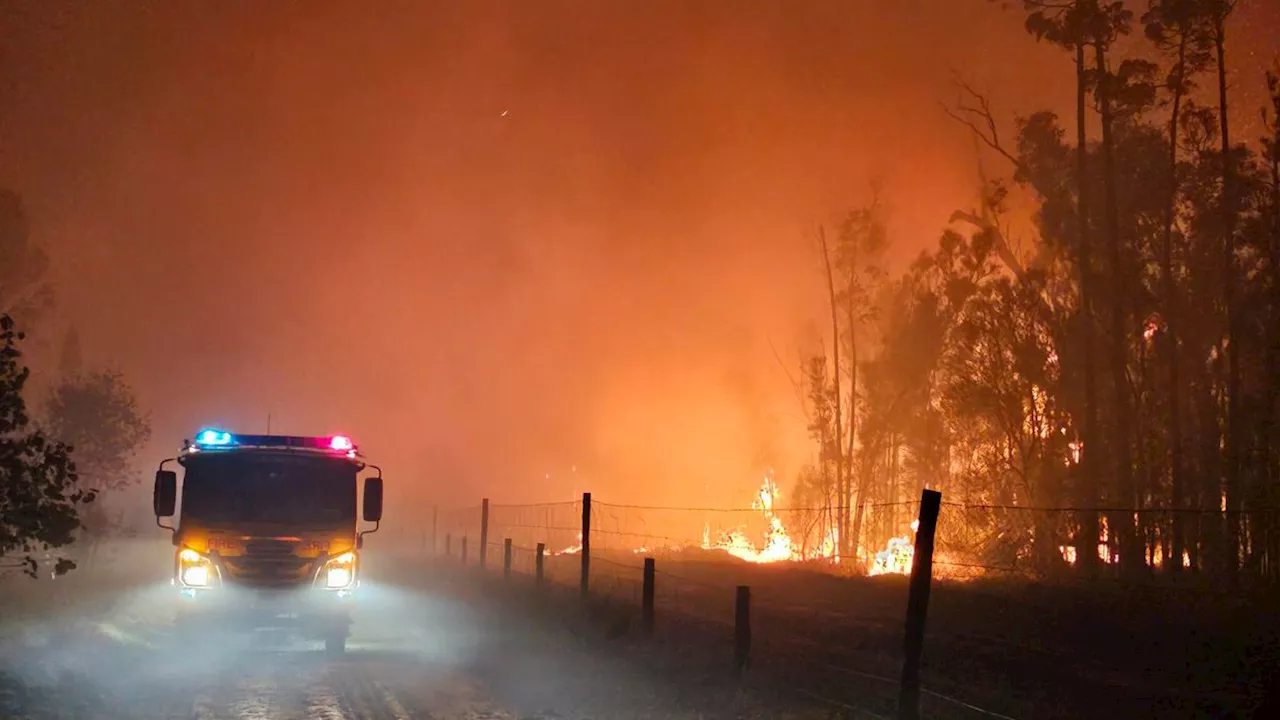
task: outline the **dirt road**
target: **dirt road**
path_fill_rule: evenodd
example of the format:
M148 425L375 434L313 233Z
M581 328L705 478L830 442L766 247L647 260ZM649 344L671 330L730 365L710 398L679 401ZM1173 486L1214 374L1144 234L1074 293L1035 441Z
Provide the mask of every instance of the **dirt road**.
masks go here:
M317 653L294 651L261 652L246 656L233 666L210 672L199 670L161 681L134 676L114 687L63 684L58 698L2 708L4 716L53 717L83 717L190 718L194 720L285 720L324 719L406 720L413 717L441 720L529 718L511 713L486 698L481 684L467 674L448 667L429 665L396 653L355 653L340 660L330 660Z
M369 582L363 593L346 654L327 656L320 644L267 636L218 635L183 641L172 629L172 592L167 583L148 581L110 592L94 586L85 576L76 591L60 593L58 602L25 599L22 613L0 612L0 718L177 718L233 720L299 720L306 718L357 720L445 720L586 718L609 720L712 718L719 713L693 712L688 706L705 704L707 697L673 699L671 689L624 666L587 653L571 639L488 608L481 597L426 583Z
M268 636L212 636L182 643L173 632L164 612L164 589L150 587L127 592L91 613L78 608L30 614L19 622L6 623L0 643L0 717L273 719L332 718L467 720L483 718L539 717L537 713L518 715L488 698L475 669L486 653L484 628L475 611L450 599L386 587L371 589L344 657L329 657L318 644Z

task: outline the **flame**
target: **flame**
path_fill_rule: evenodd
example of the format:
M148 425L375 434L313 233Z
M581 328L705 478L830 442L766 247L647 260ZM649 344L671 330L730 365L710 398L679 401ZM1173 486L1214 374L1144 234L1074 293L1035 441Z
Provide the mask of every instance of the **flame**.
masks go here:
M769 523L759 547L739 529L723 533L717 542L712 543L709 524L704 524L702 549L722 551L748 562L763 564L821 559L830 559L838 562L838 536L836 528L829 527L819 547L806 553L799 548L788 532L782 520L774 511L780 492L771 470L766 473L751 508L760 511Z
M1119 554L1115 552L1107 541L1105 523L1103 523L1102 541L1097 544L1097 556L1105 564L1114 564L1119 562ZM1152 549L1149 557L1144 558L1147 565L1158 568L1164 566L1166 561L1162 545L1157 544ZM1071 566L1076 566L1078 559L1078 551L1074 545L1059 545L1058 549L1065 563ZM1191 568L1192 564L1189 551L1184 549L1182 553L1181 564L1183 568Z
M706 550L720 550L749 562L760 563L771 563L798 559L790 536L779 517L773 511L776 500L780 492L770 470L765 476L752 504L752 509L759 510L769 522L769 528L765 533L763 546L757 549L753 542L740 530L734 530L722 535L719 541L713 545L710 541L710 525L704 524L702 548Z
M897 574L909 575L913 566L914 548L910 536L892 537L888 542L885 549L877 552L873 565L868 571L868 575ZM918 519L911 522L911 530L914 534L918 529Z
M838 528L832 526L827 528L818 547L805 552L800 549L787 530L781 517L776 514L774 509L781 494L771 470L766 473L752 503L752 509L759 511L768 522L768 526L763 535L761 544L757 546L741 528L718 532L718 537L713 541L710 523L704 523L700 546L703 550L724 552L748 562L765 564L769 563L819 560L840 561ZM578 532L576 544L551 554L558 556L579 554L582 550L582 535ZM645 545L631 550L635 554L647 553L651 549ZM675 551L681 548L671 547Z

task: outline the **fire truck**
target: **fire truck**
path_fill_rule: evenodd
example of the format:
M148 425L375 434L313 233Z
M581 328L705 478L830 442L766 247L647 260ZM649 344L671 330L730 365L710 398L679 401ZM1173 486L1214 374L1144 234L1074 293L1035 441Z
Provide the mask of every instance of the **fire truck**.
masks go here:
M219 429L204 429L185 443L179 456L162 461L155 477L153 503L157 525L171 532L174 549L171 583L177 604L176 625L183 632L274 629L289 635L324 641L328 653L343 653L350 631L351 613L360 584L363 538L378 529L383 509L381 468L366 463L352 439L342 435L319 437L238 434ZM361 519L373 527L362 530L357 513L357 498L362 484ZM184 470L179 498L177 471L165 467L174 462ZM171 526L163 521L177 515L179 520ZM367 469L377 473L361 480Z

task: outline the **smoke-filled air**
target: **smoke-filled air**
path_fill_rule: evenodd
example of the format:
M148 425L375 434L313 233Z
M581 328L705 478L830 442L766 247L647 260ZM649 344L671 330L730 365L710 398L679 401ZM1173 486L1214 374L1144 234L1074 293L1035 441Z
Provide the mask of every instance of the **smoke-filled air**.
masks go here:
M1263 717L1280 710L1280 376L1280 6L1272 0L963 0L315 2L0 2L0 718L126 717L537 719Z

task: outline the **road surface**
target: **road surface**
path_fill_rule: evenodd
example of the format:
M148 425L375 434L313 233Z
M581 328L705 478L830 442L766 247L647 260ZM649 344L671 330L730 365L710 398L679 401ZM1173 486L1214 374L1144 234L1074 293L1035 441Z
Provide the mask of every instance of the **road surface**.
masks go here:
M369 606L363 607L345 656L328 656L318 644L270 636L216 636L181 645L164 611L164 587L149 587L127 592L93 612L53 609L6 625L0 648L0 717L103 717L234 719L368 718L372 720L416 718L454 719L523 717L488 699L476 669L484 650L483 625L473 611L447 598L386 588L371 588Z
M88 605L60 602L0 619L0 718L176 718L234 720L354 719L507 720L683 718L704 717L674 706L664 689L620 666L611 667L574 649L571 642L488 611L475 597L459 597L444 590L373 582L366 586L346 654L333 658L319 644L272 637L216 636L185 644L173 632L166 606L171 590L161 582L148 582L105 597L105 590Z

